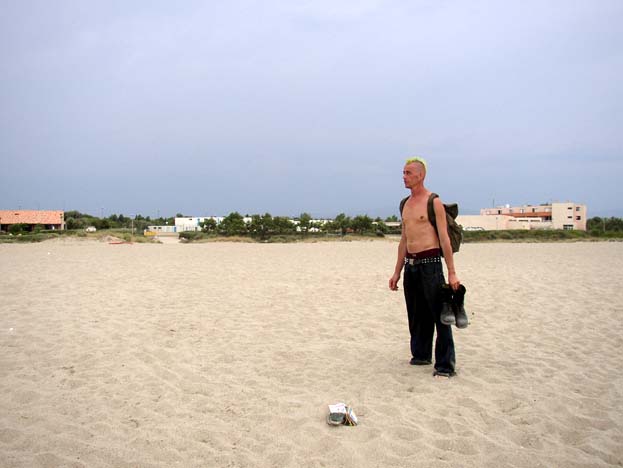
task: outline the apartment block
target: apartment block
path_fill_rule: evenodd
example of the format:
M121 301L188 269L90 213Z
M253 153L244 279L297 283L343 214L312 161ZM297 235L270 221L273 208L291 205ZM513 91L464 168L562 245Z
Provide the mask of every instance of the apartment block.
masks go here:
M480 210L480 215L460 215L457 220L465 230L494 230L527 229L543 229L586 230L587 210L586 205L578 204L571 202L556 202L549 204L514 206L507 205L490 208L484 208Z

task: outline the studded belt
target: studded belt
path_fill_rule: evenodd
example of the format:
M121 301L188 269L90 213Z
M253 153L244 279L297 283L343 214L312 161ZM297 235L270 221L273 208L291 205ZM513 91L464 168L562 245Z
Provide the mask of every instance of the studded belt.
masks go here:
M441 263L441 257L437 256L436 257L420 258L405 258L405 264L411 265L415 265L433 263Z

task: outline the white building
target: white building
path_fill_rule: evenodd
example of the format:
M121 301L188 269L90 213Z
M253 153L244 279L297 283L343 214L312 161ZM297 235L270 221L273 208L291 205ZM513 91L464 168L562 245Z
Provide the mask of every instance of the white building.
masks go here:
M223 221L224 217L220 216L211 216L207 217L175 217L175 224L176 232L195 231L202 231L201 223L208 219L212 219L216 221L217 224L219 224ZM252 219L245 216L244 221L245 223L249 223Z
M308 231L313 233L320 232L320 228L332 220L322 219L311 219L309 224L310 226ZM290 222L294 224L297 232L301 232L302 230L300 226L300 221L296 220L290 219Z
M176 217L174 220L174 225L169 226L167 225L163 226L149 225L145 231L145 235L172 234L191 231L201 231L202 228L201 224L208 219L212 219L216 221L217 225L221 224L225 217L221 216L211 216L207 217ZM332 221L327 219L313 219L309 221L311 226L308 232L320 232L320 226ZM299 220L288 219L290 222L296 226L296 229L299 233L301 230ZM253 221L251 217L245 216L242 221L246 224L249 224Z
M459 215L456 220L466 230L483 230L544 229L586 230L587 210L586 205L576 204L572 202L559 203L555 202L550 204L514 206L507 205L498 207L481 209L480 215Z

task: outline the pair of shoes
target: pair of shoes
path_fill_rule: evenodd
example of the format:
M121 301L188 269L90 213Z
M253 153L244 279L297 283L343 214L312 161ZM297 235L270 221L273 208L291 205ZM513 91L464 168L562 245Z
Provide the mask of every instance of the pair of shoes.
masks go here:
M469 322L467 315L464 308L464 298L466 291L465 285L459 285L459 288L454 292L453 297L453 301L456 323L456 327L462 329L467 327Z
M452 290L449 285L445 284L441 288L442 304L442 308L440 318L441 322L446 325L456 325L456 327L462 329L467 327L469 322L464 307L464 298L466 291L465 285L460 285L456 291Z
M433 373L433 376L436 377L443 377L448 378L453 377L457 374L455 373L457 372L451 371L452 372L435 370Z
M410 364L413 365L430 365L432 362L429 360L425 360L413 358L410 360Z
M454 325L456 322L456 320L453 308L453 292L451 288L448 284L444 284L441 288L441 293L442 307L441 311L440 320L444 325Z

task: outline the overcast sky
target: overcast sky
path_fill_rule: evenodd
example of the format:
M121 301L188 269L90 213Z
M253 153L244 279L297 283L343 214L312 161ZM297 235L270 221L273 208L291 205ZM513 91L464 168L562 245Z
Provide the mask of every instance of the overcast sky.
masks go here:
M429 160L428 187L447 201L458 202L464 215L495 204L519 205L568 200L588 204L588 215L623 216L623 0L451 0L179 1L55 1L5 0L0 3L0 209L73 209L93 214L204 215L268 213L293 216L303 212L332 217L341 212L384 217L398 213L398 202L406 193L401 180L404 159L415 154Z

